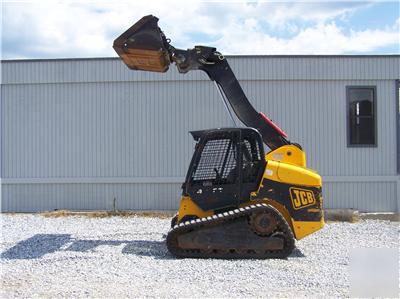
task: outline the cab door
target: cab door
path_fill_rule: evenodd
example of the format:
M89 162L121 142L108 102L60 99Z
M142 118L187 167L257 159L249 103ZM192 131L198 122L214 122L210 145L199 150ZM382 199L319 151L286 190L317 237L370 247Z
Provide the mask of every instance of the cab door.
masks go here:
M241 148L242 161L241 182L241 201L246 202L250 200L250 196L251 192L257 191L260 185L263 174L265 170L266 163L264 155L263 143L262 142L259 133L255 131L248 130L248 131L242 133Z
M196 147L196 150L187 177L185 185L186 192L199 207L204 210L214 210L237 206L240 200L241 189L239 170L241 168L240 149L239 145L241 136L239 130L225 132L219 132L212 134L208 134L200 140Z

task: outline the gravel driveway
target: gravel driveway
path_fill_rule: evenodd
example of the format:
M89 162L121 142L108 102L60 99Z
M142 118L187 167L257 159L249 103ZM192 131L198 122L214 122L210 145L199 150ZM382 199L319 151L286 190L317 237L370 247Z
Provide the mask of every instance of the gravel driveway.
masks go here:
M324 296L345 297L349 296L349 252L350 248L371 247L398 248L399 227L397 223L369 220L353 224L347 223L337 223L327 224L323 230L296 243L297 247L294 253L286 260L213 260L175 259L168 252L164 243L165 234L168 230L170 221L166 219L143 217L124 217L92 218L75 216L55 218L48 218L38 215L23 214L19 215L9 215L1 214L2 234L0 249L1 257L1 298L18 297L176 297L294 297L308 296L319 297Z

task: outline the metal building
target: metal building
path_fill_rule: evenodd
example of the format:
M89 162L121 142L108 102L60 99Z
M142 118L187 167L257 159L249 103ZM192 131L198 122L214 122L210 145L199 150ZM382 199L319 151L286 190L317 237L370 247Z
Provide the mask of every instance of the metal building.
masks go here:
M2 61L1 110L1 210L22 212L61 209L81 210L111 209L115 197L118 209L149 210L176 209L179 203L180 189L194 144L187 131L232 125L214 86L202 72L179 75L173 66L167 74L129 71L118 58L97 59L15 60ZM288 133L290 140L301 144L307 153L308 165L322 174L324 182L324 203L326 208L353 208L363 211L399 211L400 205L399 87L400 69L400 55L386 56L236 56L228 58L246 94L257 110L265 112Z

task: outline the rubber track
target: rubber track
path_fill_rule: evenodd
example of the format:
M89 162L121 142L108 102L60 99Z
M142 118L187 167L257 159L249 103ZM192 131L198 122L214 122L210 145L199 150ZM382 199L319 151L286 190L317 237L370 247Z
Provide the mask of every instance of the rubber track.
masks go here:
M294 247L294 237L291 229L284 218L275 208L267 204L263 203L248 206L244 208L240 208L223 213L203 218L184 222L174 226L169 232L166 240L168 249L174 256L182 258L210 258L233 259L257 259L280 258L285 258L290 255ZM199 249L183 249L178 247L178 236L186 233L206 227L214 227L243 217L247 217L254 213L258 213L266 210L272 212L278 222L277 230L273 233L279 233L283 235L284 239L284 248L280 250L269 250L262 253L251 251L241 252L220 250L206 251Z

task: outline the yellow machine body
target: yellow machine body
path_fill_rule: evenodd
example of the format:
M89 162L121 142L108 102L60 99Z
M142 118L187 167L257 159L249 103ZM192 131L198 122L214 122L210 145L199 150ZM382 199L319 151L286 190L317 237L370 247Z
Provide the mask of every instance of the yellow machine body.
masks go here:
M324 225L324 221L322 205L322 192L317 199L310 192L310 187L314 188L321 189L322 185L321 177L313 170L306 168L306 160L304 151L294 145L286 145L266 154L267 164L260 184L258 190L252 193L249 201L241 203L239 207L244 207L260 203L266 203L271 205L277 209L283 216L290 226L296 239L299 240L312 233L321 229ZM203 211L189 196L182 196L178 213L178 222L188 216L194 216L201 218L211 216L215 214L214 210ZM279 184L285 184L293 186L289 188L291 194L286 202L290 202L293 206L289 207L282 203L271 198L260 196L262 190L270 189L269 182L275 182ZM304 214L308 214L312 213L318 215L314 221L304 220L294 217L290 210L300 211Z

